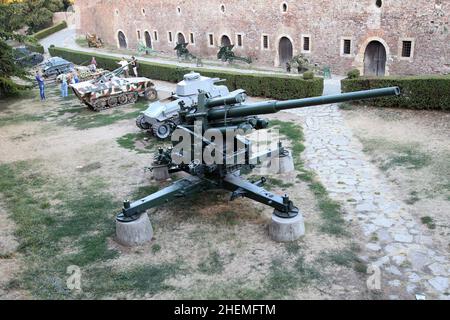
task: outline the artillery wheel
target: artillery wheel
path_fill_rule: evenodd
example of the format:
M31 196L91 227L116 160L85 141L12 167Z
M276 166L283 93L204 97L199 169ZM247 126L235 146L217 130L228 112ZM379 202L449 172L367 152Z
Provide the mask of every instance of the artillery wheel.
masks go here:
M127 95L127 99L129 103L135 103L137 100L137 94L135 93L128 93Z
M118 98L114 96L112 98L111 96L108 100L108 104L110 108L111 107L112 108L117 106L118 104Z
M159 139L163 140L169 137L172 132L172 129L169 124L161 124L161 125L154 129L154 135L156 135Z
M128 99L126 95L124 94L120 95L119 95L117 99L118 99L118 103L121 105L123 105L127 103Z
M151 87L150 87L145 90L144 95L145 99L149 101L153 101L157 99L158 98L158 94L156 89Z

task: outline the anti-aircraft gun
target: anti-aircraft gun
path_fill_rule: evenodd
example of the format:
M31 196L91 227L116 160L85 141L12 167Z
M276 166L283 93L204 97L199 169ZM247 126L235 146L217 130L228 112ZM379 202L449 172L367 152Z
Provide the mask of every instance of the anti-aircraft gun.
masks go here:
M260 118L259 115L276 113L283 110L389 96L399 95L401 90L397 87L384 88L334 95L283 101L271 101L252 103L245 103L246 95L244 90L236 90L225 96L211 98L204 91L199 94L197 104L181 108L179 115L181 120L172 136L173 147L166 150L160 148L154 160L154 168L166 170L167 176L161 175L163 179L168 177L169 173L186 172L188 176L157 192L133 202L124 201L122 212L117 215L117 222L123 225L137 220L147 210L175 199L211 189L224 189L231 192L231 201L242 196L274 208L272 220L277 219L279 223L300 217L299 210L287 195L282 196L274 194L264 189L265 177L253 183L240 177L240 170L252 170L265 159L275 158L279 159L286 155L286 150L279 141L277 148L253 154L251 142L239 133L267 128L269 123L266 119ZM231 139L225 139L219 133L234 134ZM213 155L213 160L203 157L208 153Z
M176 50L176 52L178 59L188 61L192 60L197 59L197 57L191 53L190 53L188 49L187 50L188 43L184 42L178 42L175 47L174 50Z
M232 63L236 60L245 62L249 64L253 62L252 61L251 57L244 57L236 56L234 52L232 51L234 47L234 45L225 45L220 47L219 51L217 54L217 58L223 62L227 62Z

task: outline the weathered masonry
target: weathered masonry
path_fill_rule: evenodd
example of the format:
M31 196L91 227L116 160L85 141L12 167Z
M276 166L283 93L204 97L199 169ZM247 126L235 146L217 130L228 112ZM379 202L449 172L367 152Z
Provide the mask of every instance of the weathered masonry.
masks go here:
M202 57L215 57L219 46L225 44L235 44L235 54L252 57L255 63L260 65L283 66L292 56L302 53L321 66L330 66L333 73L344 73L356 67L365 75L381 75L398 74L405 75L450 73L450 0L291 0L287 1L271 0L210 0L201 2L192 0L77 0L76 4L79 14L78 32L83 35L87 32L96 33L108 44L123 48L136 48L139 41L159 51L172 52L177 41L188 41L190 52Z

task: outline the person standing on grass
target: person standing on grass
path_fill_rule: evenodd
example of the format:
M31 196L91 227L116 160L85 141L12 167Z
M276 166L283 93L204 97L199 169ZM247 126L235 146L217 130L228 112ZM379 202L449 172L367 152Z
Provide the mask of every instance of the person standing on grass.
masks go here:
M97 62L95 58L96 57L92 57L90 65L90 68L92 72L95 72L97 68Z
M41 101L46 100L45 93L45 85L44 80L40 74L39 71L36 71L36 76L35 78L38 83L40 92L40 95Z
M62 74L61 77L61 96L64 98L68 96L68 87L67 78L66 74Z
M138 78L138 63L137 59L133 56L132 55L131 65L133 72L136 78L137 76Z
M123 72L126 78L130 77L129 76L129 70L128 63L124 57L122 57L122 60L117 63L122 67L123 67Z

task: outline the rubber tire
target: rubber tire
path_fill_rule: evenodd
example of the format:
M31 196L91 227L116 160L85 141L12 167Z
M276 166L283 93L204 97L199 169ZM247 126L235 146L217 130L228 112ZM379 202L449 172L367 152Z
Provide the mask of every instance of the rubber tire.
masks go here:
M152 88L147 88L145 91L144 96L146 100L150 101L154 101L158 99L158 93L156 89Z
M171 135L172 131L172 130L169 124L163 124L159 126L158 127L155 131L155 135L160 139L163 140L167 138ZM166 131L162 133L159 132L160 128L165 128Z

